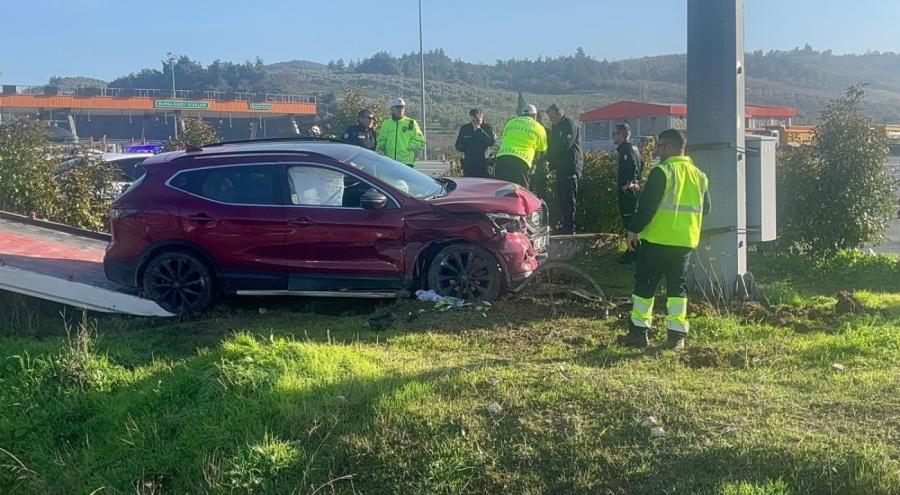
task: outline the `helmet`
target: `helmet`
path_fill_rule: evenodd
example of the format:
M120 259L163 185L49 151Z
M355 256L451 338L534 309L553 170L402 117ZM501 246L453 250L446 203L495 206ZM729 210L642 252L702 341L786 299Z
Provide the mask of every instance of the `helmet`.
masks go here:
M521 115L537 115L537 110L535 106L530 104L524 106L521 110Z
M322 134L321 129L317 126L315 125L309 128L309 135L315 137L320 137Z
M395 98L392 102L391 106L394 107L405 107L406 103L404 99L400 98Z

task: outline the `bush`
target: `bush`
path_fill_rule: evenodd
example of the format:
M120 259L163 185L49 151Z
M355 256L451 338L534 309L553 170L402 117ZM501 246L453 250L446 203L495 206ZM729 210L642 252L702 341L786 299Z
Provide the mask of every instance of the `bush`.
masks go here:
M167 152L172 151L183 150L190 146L195 146L200 147L221 141L221 138L213 127L200 119L188 118L182 118L180 121L182 131L179 137L171 139L165 143L163 150Z
M624 234L618 203L618 192L617 188L618 168L617 152L613 151L586 151L584 155L584 164L583 175L579 185L576 218L576 231L581 232L608 233ZM547 178L547 187L538 194L549 204L551 225L555 224L560 216L559 207L555 187L555 174L551 173ZM649 146L641 149L644 162L644 180L649 174L652 150ZM535 189L541 189L537 183Z
M55 160L55 155L60 154L51 148L45 128L45 123L28 118L22 118L0 123L0 210L27 215L33 212L41 218L55 219L59 210L59 188L54 176L60 161Z
M884 166L888 155L885 136L873 130L873 121L860 113L865 91L862 86L852 86L842 97L832 101L822 113L811 144L793 149L782 150L779 154L779 165L777 175L779 242L783 247L799 249L804 252L830 254L881 240L889 222L897 208L897 197L894 191L894 183Z
M39 218L87 229L104 229L107 225L107 211L112 198L120 191L115 190L115 182L119 176L117 169L85 153L73 155L63 148L51 146L47 138L45 123L28 118L21 118L0 125L0 210L26 215L33 213Z

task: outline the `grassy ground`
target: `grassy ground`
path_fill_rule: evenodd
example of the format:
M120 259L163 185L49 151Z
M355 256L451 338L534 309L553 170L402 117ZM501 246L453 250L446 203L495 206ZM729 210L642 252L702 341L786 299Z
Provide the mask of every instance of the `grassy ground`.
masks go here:
M237 299L200 320L179 323L113 316L58 315L58 306L5 294L0 303L0 493L179 493L457 493L726 494L900 494L900 331L900 264L893 259L844 255L825 264L785 257L750 260L770 300L768 307L749 306L731 315L695 316L687 353L624 350L613 344L628 309L620 308L604 321L592 304L538 294L503 299L490 308L436 312L416 300L389 304L273 299ZM605 258L581 260L613 297L630 292L630 269ZM834 315L833 309L839 289L853 292L866 307L862 314ZM666 433L657 439L638 424L644 416L654 416ZM398 318L386 329L363 326L369 318L392 313Z

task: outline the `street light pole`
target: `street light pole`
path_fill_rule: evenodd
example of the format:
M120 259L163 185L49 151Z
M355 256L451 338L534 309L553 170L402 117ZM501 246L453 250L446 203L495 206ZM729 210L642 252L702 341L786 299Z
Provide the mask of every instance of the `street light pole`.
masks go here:
M427 150L426 115L425 100L425 67L423 45L422 10L422 1L418 0L419 16L419 31L420 51L421 73L421 97L422 119L422 132L426 139L423 148L423 159L428 160Z
M172 52L168 52L167 55L171 70L172 80L172 98L174 99L176 94L175 73L175 62L177 58ZM173 120L174 122L174 136L177 140L178 136L178 116L176 113Z

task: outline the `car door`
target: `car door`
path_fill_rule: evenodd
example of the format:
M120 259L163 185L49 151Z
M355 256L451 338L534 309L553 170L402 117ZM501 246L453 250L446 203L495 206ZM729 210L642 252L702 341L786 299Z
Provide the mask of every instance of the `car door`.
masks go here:
M182 172L170 180L170 185L193 195L180 206L180 215L186 240L201 247L211 254L221 269L229 291L250 290L285 290L287 286L287 269L285 257L285 221L281 187L276 179L277 169L273 163L214 166Z
M288 199L285 206L287 263L289 268L289 289L299 291L320 290L324 291L345 290L395 290L402 287L405 266L403 259L404 226L403 212L396 201L389 197L388 204L384 209L367 210L360 207L360 196L370 189L377 189L361 175L331 165L303 163L284 163L283 167L285 194Z

